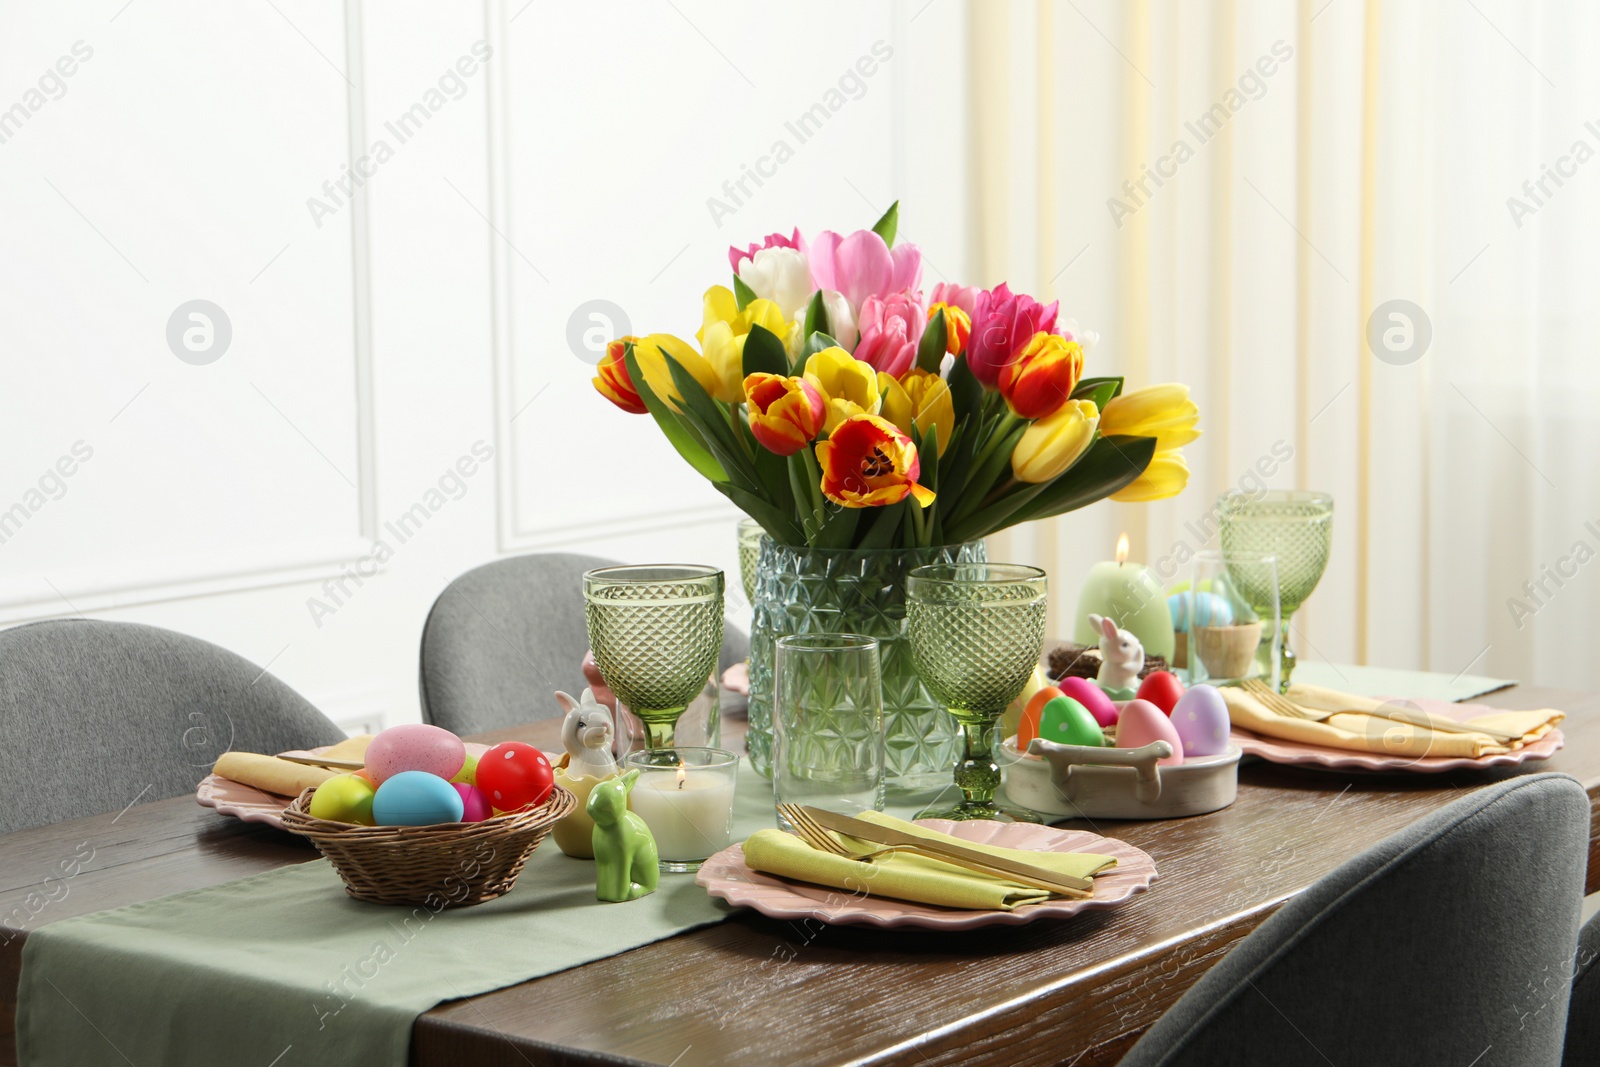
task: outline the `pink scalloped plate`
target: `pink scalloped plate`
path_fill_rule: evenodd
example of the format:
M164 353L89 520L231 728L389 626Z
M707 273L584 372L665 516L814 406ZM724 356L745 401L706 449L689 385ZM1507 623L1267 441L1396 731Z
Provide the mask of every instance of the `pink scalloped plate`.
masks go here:
M696 883L735 906L752 908L769 917L781 919L814 919L833 924L865 924L888 928L903 927L962 930L996 924L1017 925L1044 918L1066 918L1086 910L1113 907L1146 890L1158 874L1151 856L1124 842L1087 832L1030 824L980 820L957 822L929 818L915 824L976 843L1040 852L1087 852L1116 856L1117 866L1095 878L1094 897L1088 900L1054 899L1005 911L958 910L876 897L862 897L832 888L791 881L753 870L746 864L741 845L735 844L707 860L696 876Z
M197 785L196 800L200 805L213 808L221 814L237 818L246 822L262 823L282 829L281 813L294 798L278 796L210 773ZM307 750L292 750L279 755L306 757L320 755L326 752L330 745ZM469 754L481 756L489 746L466 741L465 747Z
M1231 740L1248 756L1256 756L1275 763L1333 770L1381 773L1438 773L1455 770L1506 766L1547 759L1564 746L1564 737L1560 729L1553 729L1537 741L1510 752L1477 758L1455 757L1392 757L1278 739L1255 734L1234 726L1231 731ZM1482 705L1466 704L1424 699L1406 701L1429 713L1460 721L1505 710Z

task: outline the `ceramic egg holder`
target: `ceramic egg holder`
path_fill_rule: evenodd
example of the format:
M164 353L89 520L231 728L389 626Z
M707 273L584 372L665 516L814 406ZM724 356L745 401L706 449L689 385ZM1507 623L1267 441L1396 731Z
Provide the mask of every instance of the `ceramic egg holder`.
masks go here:
M618 768L612 753L614 730L611 712L597 700L592 688L586 688L578 701L560 690L554 695L566 713L561 735L566 753L553 771L556 783L574 793L577 801L575 808L553 828L553 835L559 849L569 857L594 859L593 840L594 822L586 809L592 791L603 782L617 776Z
M1145 656L1138 638L1102 616L1090 615L1090 623L1101 636L1102 667L1094 683L1064 678L1060 698L1046 700L1031 723L1033 735L1044 733L1047 723L1065 742L1029 735L1026 751L1019 750L1016 736L1006 739L1001 748L1007 798L1049 815L1084 818L1155 819L1203 814L1228 806L1236 798L1239 749L1227 741L1228 721L1224 703L1210 686L1197 686L1187 692L1168 672L1154 672L1138 683ZM1119 731L1125 747L1115 747Z

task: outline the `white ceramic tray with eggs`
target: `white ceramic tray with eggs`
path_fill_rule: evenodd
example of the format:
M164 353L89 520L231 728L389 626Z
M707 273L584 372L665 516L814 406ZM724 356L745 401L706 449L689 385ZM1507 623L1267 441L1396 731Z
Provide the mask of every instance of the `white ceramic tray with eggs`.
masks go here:
M1046 724L1025 750L1019 750L1016 736L1008 737L1000 748L1007 796L1011 801L1050 815L1096 819L1159 819L1205 814L1230 805L1236 797L1240 749L1229 741L1226 707L1211 707L1209 687L1199 686L1179 700L1170 717L1145 699L1116 704L1116 725L1105 727L1087 715L1084 722ZM1074 744L1069 741L1099 732L1104 744ZM1049 739L1052 725L1063 741Z

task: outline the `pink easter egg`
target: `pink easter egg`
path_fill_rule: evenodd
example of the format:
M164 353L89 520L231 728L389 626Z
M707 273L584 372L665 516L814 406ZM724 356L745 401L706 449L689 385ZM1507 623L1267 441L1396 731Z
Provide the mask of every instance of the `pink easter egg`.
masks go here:
M1087 709L1101 727L1108 727L1118 723L1119 714L1115 705L1102 689L1093 682L1083 678L1073 676L1063 679L1058 686L1063 694L1075 700Z
M486 795L475 786L454 782L454 788L461 796L463 803L463 814L461 822L481 822L492 816L492 807Z
M411 723L391 727L381 732L370 742L366 755L366 770L379 785L396 774L406 771L424 771L448 780L456 775L464 764L466 756L464 745L456 735L439 727L422 723Z
M1172 756L1158 760L1158 765L1177 765L1183 762L1184 749L1182 741L1171 719L1157 706L1145 700L1135 699L1123 706L1118 723L1116 747L1126 749L1139 748L1158 740L1167 742L1172 748Z

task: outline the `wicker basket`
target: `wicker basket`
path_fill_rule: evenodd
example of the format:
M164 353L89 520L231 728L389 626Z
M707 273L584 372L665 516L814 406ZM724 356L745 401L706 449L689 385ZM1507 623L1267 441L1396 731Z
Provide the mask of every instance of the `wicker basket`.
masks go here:
M577 803L573 794L558 784L544 803L531 809L497 815L478 823L452 823L413 827L390 826L374 827L314 818L307 813L315 788L305 790L282 814L284 828L310 839L341 876L349 896L372 903L422 905L434 910L478 904L500 897L512 888L526 860L559 820L571 812Z

